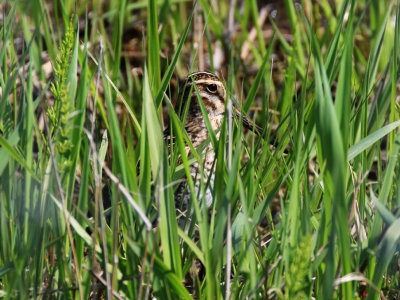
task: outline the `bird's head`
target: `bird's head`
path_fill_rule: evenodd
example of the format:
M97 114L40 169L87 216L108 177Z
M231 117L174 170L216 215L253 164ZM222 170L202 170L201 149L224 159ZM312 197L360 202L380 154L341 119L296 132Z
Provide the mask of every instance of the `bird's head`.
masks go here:
M225 104L227 97L227 93L223 82L214 74L207 72L197 72L189 75L185 83L183 90L183 104L190 102L189 104L188 113L189 118L197 118L201 116L201 112L198 100L200 97L208 114L209 120L218 119L220 124L225 112ZM249 121L247 117L241 114L240 110L234 103L233 114L239 117L246 129L253 130L255 126L257 134L261 133L261 128ZM182 111L184 109L184 105L181 108Z

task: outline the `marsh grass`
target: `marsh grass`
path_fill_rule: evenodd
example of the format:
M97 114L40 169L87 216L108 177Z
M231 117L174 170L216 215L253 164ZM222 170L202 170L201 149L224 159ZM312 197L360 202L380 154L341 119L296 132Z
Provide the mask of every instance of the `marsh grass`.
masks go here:
M0 57L0 147L0 296L5 298L86 299L104 294L110 299L192 299L267 299L393 299L399 297L399 220L400 190L398 157L400 139L398 102L400 7L396 1L318 1L304 0L300 6L289 0L277 5L278 18L270 11L266 23L258 24L260 8L256 0L244 1L241 9L229 6L227 0L216 3L199 0L197 13L188 1L119 1L82 3L38 0L35 6L29 2L3 2ZM243 130L243 125L234 118L223 122L218 140L211 131L209 140L216 151L214 201L208 212L195 190L189 167L195 161L202 165L201 152L195 150L172 103L179 93L178 84L172 83L196 68L199 58L198 48L192 47L193 25L201 13L205 26L201 34L209 60L214 62L213 51L220 43L225 50L225 80L229 96L239 99L243 114L251 114L264 131L260 136ZM179 217L173 193L185 175L190 191L192 212ZM147 23L135 37L140 62L130 59L124 33L142 19ZM225 24L231 13L242 29L231 33ZM162 129L169 125L175 142L167 148ZM239 49L249 42L249 56L243 59ZM47 54L52 67L51 76L46 71L46 58ZM279 13L287 17L288 25L279 19ZM202 179L204 192L211 182ZM246 31L254 27L255 37Z

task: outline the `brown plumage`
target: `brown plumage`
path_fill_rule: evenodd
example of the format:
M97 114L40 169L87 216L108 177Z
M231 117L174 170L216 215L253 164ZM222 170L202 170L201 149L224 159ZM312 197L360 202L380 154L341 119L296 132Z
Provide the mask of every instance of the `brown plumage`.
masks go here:
M194 148L197 148L208 139L209 135L199 103L198 96L201 98L205 108L212 128L216 133L218 138L220 133L216 131L220 128L225 113L226 91L223 83L216 75L206 72L198 72L189 75L184 85L180 103L176 105L177 112L182 118L187 105L187 111L185 124L185 128ZM193 163L190 167L191 176L194 180L196 197L199 196L199 199L205 198L205 203L208 208L211 205L213 200L212 191L214 184L214 171L213 164L215 159L215 155L211 141L201 152L203 160L203 167L205 194L203 195L199 194L201 184L200 167L198 162ZM183 210L186 209L190 199L190 192L186 182L182 182L176 191L175 195L176 203L183 204ZM240 111L235 108L235 114L241 117L245 127L253 130L253 124L245 117L240 115ZM166 129L165 136L169 138L170 131ZM189 154L189 149L187 146L187 154ZM260 128L256 127L259 132L261 132Z

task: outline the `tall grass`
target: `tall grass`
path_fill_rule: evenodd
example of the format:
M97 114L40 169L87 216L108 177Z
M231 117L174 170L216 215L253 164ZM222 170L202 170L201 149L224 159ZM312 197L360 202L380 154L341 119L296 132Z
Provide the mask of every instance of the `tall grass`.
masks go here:
M400 139L398 102L400 7L396 1L320 1L302 1L300 5L289 0L269 8L269 18L259 25L260 1L244 1L242 6L230 6L228 1L213 2L202 0L195 3L197 12L188 1L120 1L64 2L39 0L35 6L29 2L3 2L0 57L0 296L4 298L39 298L88 299L105 295L109 299L201 299L310 299L394 299L399 297L399 219L400 191L398 155ZM207 210L195 189L189 166L195 162L202 166L202 150L194 148L173 105L179 94L179 81L198 66L198 48L193 46L193 22L202 14L204 22L203 39L211 62L215 61L214 51L220 44L224 49L225 61L222 72L230 99L237 98L243 114L250 114L264 130L260 135L245 131L240 121L224 119L219 136L211 131L207 143L212 143L216 155L214 184L200 171L203 192L211 185L215 201ZM184 179L192 195L188 211L181 213L173 192ZM231 13L239 27L229 33L225 25ZM175 139L172 145L165 141L163 131L168 125ZM247 43L250 48L248 57L240 57L240 51ZM129 33L133 35L133 51L125 39ZM249 32L254 26L255 38Z

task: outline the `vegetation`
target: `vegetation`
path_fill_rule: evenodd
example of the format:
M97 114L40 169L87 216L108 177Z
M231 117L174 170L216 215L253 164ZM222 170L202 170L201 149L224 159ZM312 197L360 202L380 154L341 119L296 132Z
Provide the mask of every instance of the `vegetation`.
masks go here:
M400 7L397 1L361 0L281 1L266 5L263 1L196 1L174 0L129 2L125 1L51 1L6 1L1 3L0 94L0 296L7 299L96 299L104 295L109 299L223 299L396 299L400 297L399 267L400 181L398 160L400 145L398 93L400 69ZM235 118L232 131L225 117L218 140L211 131L210 138L218 157L215 164L214 203L208 210L202 207L199 195L191 192L193 212L181 214L173 193L195 160L201 164L201 155L195 151L172 105L179 96L179 85L189 73L201 69L217 72L226 83L228 94L264 131L261 136L245 131ZM168 149L162 130L169 125L174 133L176 143ZM187 156L185 147L191 147L193 155ZM193 190L193 180L188 176L189 189Z

